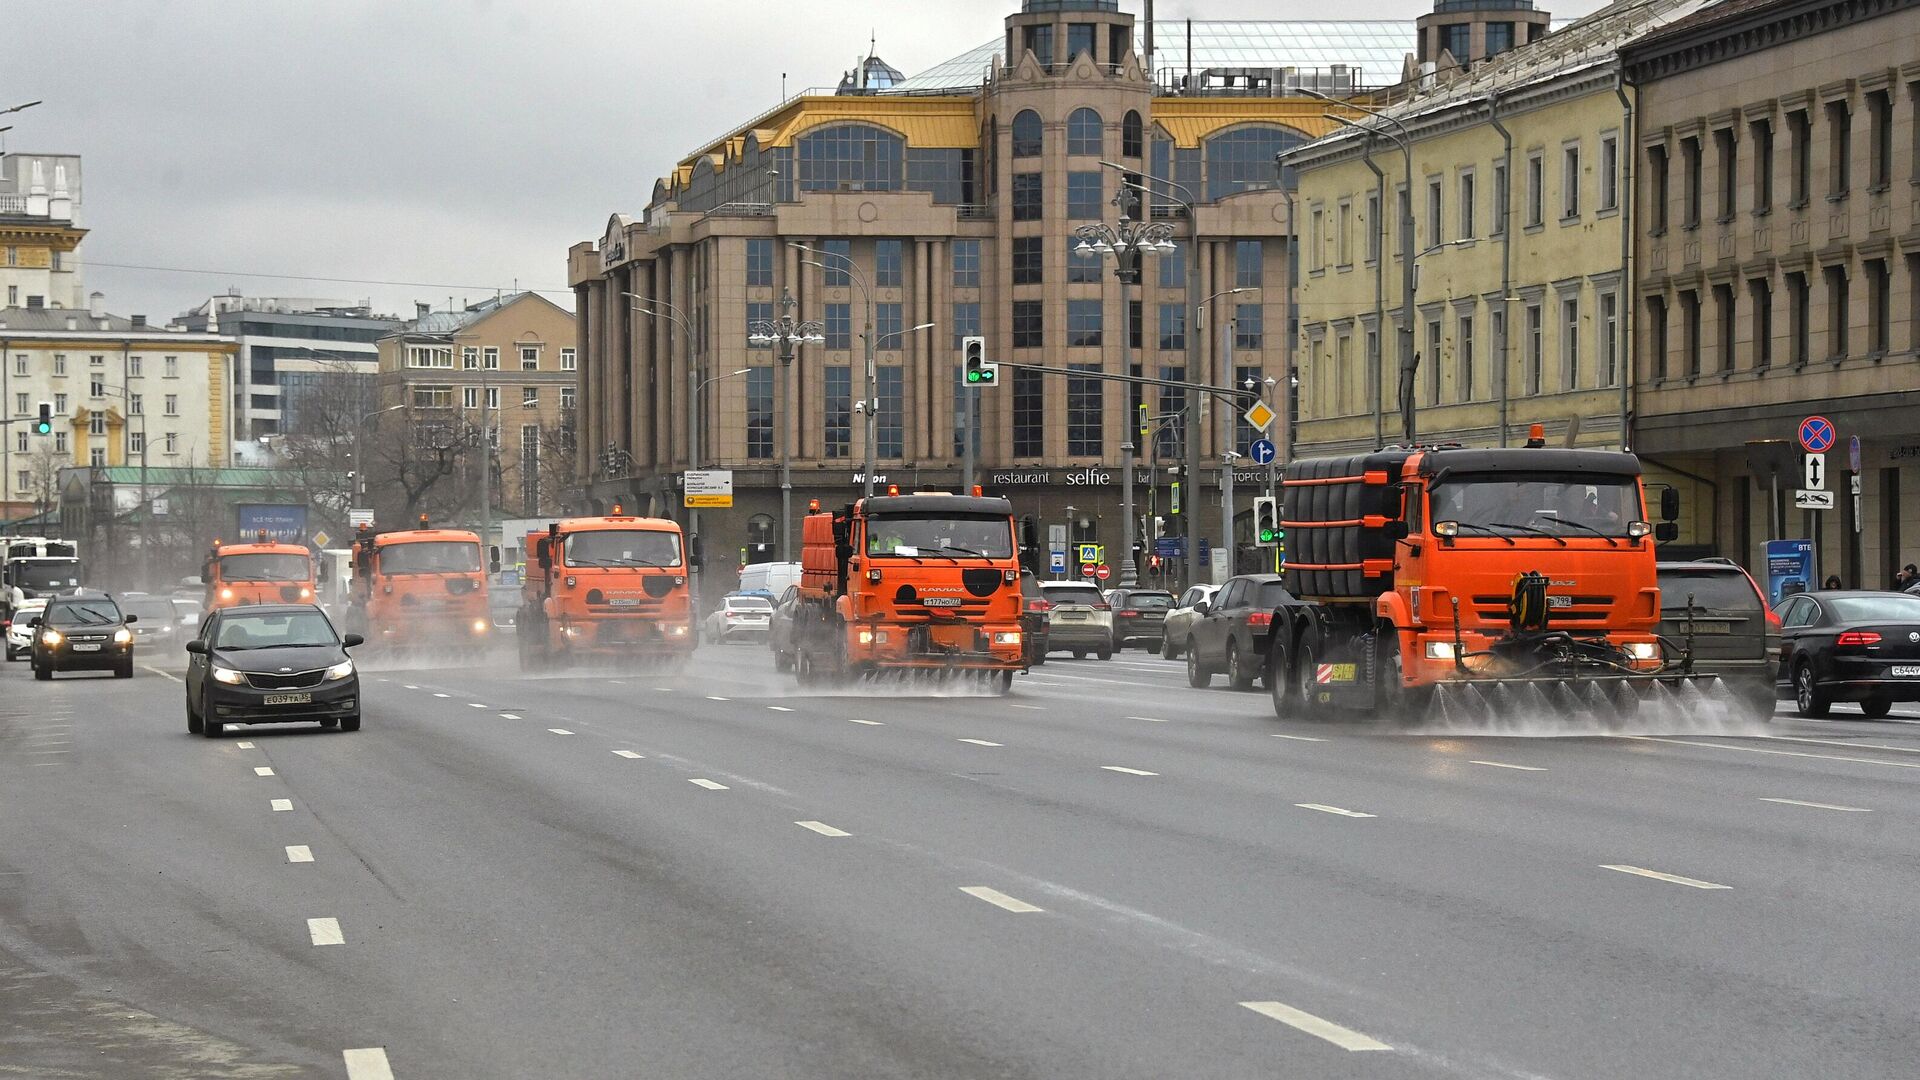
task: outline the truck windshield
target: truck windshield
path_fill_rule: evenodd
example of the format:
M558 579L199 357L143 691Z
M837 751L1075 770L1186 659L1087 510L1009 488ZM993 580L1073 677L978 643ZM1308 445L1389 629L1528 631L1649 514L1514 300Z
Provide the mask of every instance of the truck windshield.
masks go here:
M1643 519L1636 476L1544 472L1450 474L1432 491L1430 521L1455 521L1479 534L1522 535L1530 534L1627 536L1628 523Z
M940 556L1003 559L1013 557L1013 536L1011 522L1005 517L981 516L915 517L884 515L871 518L867 523L867 555L893 557Z
M73 588L80 585L80 563L71 560L43 561L15 562L10 577L11 583L25 590L49 591Z
M604 530L570 534L564 541L565 565L577 567L678 567L681 560L680 537L672 532L641 530Z
M219 561L221 580L228 582L257 581L307 581L310 576L310 560L305 555L270 553L248 553L222 556Z
M401 543L382 547L379 553L379 568L382 573L393 574L454 573L477 572L481 567L478 543L463 541Z

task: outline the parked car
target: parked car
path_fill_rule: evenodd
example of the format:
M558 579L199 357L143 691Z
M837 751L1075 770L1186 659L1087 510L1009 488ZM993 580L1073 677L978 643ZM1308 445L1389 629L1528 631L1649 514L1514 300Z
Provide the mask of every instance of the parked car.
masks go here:
M25 598L6 623L5 660L11 662L28 655L32 650L34 631L30 621L43 613L47 603L46 597Z
M1044 665L1049 647L1050 603L1032 572L1023 570L1021 574L1022 604L1022 627L1025 658L1029 666Z
M793 636L799 593L798 586L788 586L773 607L769 622L768 643L773 655L775 670L782 672L792 671L795 663L795 647Z
M118 599L122 611L137 617L134 627L136 645L163 650L162 655L174 656L193 631L181 632L174 607L168 599L143 594L121 594Z
M217 609L206 617L195 638L185 644L189 657L184 683L188 732L217 738L227 724L259 724L317 721L323 729L359 730L361 723L360 687L354 663L345 651L362 643L361 634L339 635L323 611L314 604L262 604Z
M1199 617L1192 625L1182 649L1186 650L1189 684L1197 689L1209 686L1214 673L1225 672L1232 690L1251 690L1256 680L1264 680L1274 609L1288 597L1282 577L1274 573L1231 577L1211 600L1201 601L1195 609Z
M1775 609L1782 622L1780 660L1776 673L1776 687L1793 700L1801 717L1825 717L1834 702L1858 702L1863 715L1872 718L1886 717L1893 703L1920 701L1920 596L1891 592L1855 591L1817 591L1785 597Z
M741 571L737 594L761 595L770 598L783 597L786 589L799 584L802 576L802 565L798 562L772 562L751 564Z
M1114 643L1116 650L1123 650L1130 643L1138 643L1149 649L1161 649L1165 620L1174 603L1173 595L1165 590L1148 588L1117 588L1107 592L1107 600L1113 612L1114 626Z
M56 672L91 670L111 670L117 678L132 678L133 672L135 616L123 613L111 598L103 594L52 598L42 613L29 619L29 627L35 630L30 661L35 679L50 680Z
M773 605L770 599L761 596L729 595L723 599L721 607L708 615L705 624L705 639L714 643L727 643L750 637L765 637L769 632Z
M1097 654L1101 660L1110 660L1113 652L1113 617L1111 608L1097 587L1089 583L1066 581L1045 581L1040 583L1041 593L1049 604L1049 625L1047 646L1050 651L1070 651L1079 660L1091 653Z
M201 603L195 599L174 596L169 600L175 610L177 625L191 630L198 627L204 616L204 610Z
M1719 675L1728 688L1762 718L1772 717L1777 697L1774 680L1781 647L1780 618L1766 607L1765 597L1750 575L1737 564L1719 560L1660 562L1657 567L1662 619L1658 629L1669 661L1686 654L1689 641L1695 671Z
M1218 586L1203 584L1188 587L1177 600L1174 607L1167 613L1163 626L1161 656L1166 659L1178 659L1183 653L1184 645L1200 615L1196 608L1201 602L1210 600L1218 591Z

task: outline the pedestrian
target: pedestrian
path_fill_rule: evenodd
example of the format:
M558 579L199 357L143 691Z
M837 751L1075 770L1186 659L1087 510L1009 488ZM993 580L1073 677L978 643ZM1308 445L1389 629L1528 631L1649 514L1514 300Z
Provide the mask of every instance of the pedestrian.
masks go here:
M1920 576L1920 570L1912 563L1908 563L1898 571L1894 576L1892 587L1894 591L1904 591L1915 583L1916 576Z
M1828 590L1838 590L1844 588L1841 578L1837 575L1828 575L1823 584L1823 589Z

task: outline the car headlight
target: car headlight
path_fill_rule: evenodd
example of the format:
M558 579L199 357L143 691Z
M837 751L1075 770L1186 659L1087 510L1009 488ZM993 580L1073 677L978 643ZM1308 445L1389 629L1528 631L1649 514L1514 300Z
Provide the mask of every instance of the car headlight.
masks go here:
M994 632L993 637L993 643L997 645L1021 645L1022 635L1017 631L1010 632Z
M216 682L231 685L242 685L246 680L245 675L237 670L216 665L211 668L211 673Z
M57 646L62 642L63 637L58 631L51 629L44 629L41 634L41 639L42 643L51 646Z
M1455 658L1455 649L1453 643L1441 641L1426 642L1425 651L1426 658L1432 660L1450 660Z
M355 671L354 663L349 659L327 668L325 675L326 681L338 681L353 675Z
M1626 649L1629 656L1635 660L1648 661L1658 659L1657 643L1651 642L1635 642L1627 644Z
M484 633L488 628L488 624L485 620L477 619L472 624L472 630L476 633Z
M115 644L127 644L133 640L133 634L130 629L123 627L116 630L113 634L112 639Z

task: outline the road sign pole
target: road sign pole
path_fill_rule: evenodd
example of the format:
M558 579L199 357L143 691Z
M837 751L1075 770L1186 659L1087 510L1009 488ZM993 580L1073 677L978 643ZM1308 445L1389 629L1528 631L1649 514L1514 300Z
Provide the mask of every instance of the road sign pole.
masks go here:
M1235 564L1234 553L1237 548L1234 532L1234 498L1235 492L1234 461L1237 456L1229 452L1223 463L1222 476L1222 515L1223 519L1222 546L1227 552L1228 575L1231 576ZM1224 581L1215 581L1214 584L1220 584Z

